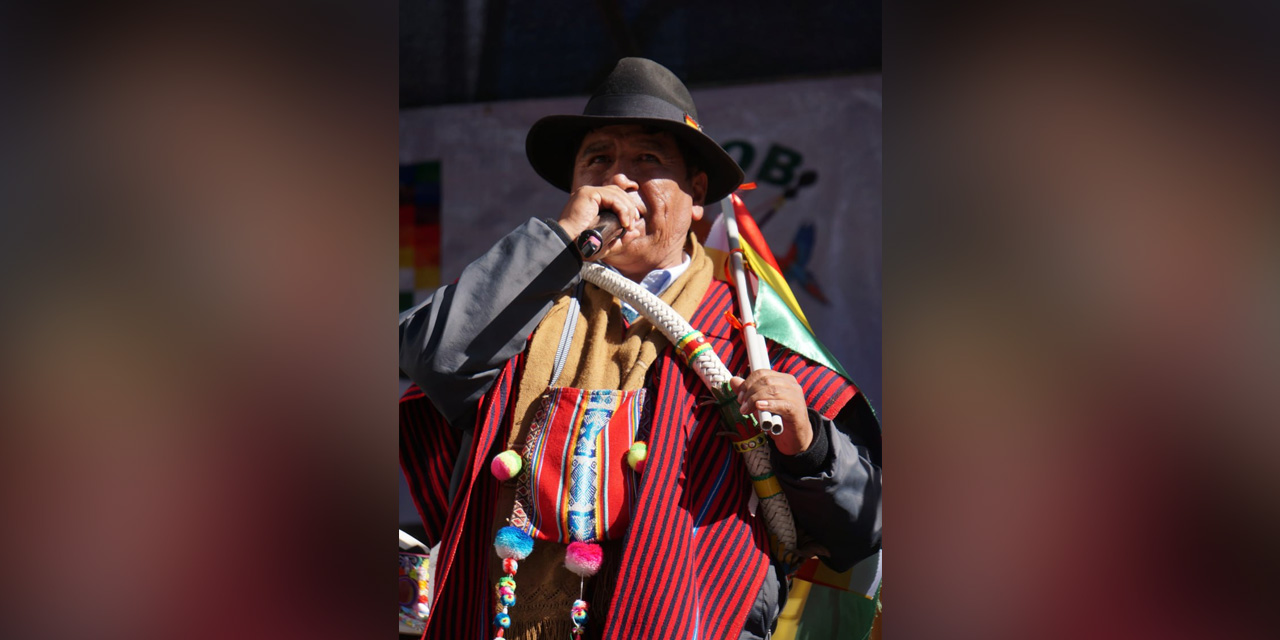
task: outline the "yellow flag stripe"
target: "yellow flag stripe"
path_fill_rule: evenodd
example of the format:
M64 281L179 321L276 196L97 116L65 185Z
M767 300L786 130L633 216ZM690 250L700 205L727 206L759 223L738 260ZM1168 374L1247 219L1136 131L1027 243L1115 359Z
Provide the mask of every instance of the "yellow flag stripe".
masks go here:
M801 579L794 578L790 589L786 604L778 619L772 638L776 640L795 640L798 630L798 624L802 615L812 584Z
M745 255L753 271L776 292L792 312L812 334L813 330L787 283L784 277L758 255L745 241L742 246Z

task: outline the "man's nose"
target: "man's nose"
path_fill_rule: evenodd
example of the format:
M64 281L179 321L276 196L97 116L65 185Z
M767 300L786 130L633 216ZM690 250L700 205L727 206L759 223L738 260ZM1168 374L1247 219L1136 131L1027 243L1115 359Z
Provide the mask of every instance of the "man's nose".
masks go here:
M615 168L615 170L606 180L606 184L617 185L625 191L633 191L638 190L638 183L632 180L619 168Z

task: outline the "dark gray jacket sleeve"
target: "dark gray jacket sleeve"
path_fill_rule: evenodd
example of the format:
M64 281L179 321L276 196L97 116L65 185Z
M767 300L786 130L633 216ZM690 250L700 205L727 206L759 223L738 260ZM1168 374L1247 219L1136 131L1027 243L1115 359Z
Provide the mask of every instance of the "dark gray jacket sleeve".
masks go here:
M775 473L788 498L798 528L810 536L831 554L822 561L835 571L844 571L881 548L881 481L879 427L875 416L862 398L854 397L833 421L810 409L809 417L814 429L814 440L807 450L794 456L785 456L774 450Z
M437 410L455 427L470 427L468 420L506 362L522 351L533 330L549 310L554 299L576 281L582 262L563 230L555 222L532 219L507 235L485 254L465 268L457 282L440 288L425 302L399 315L399 369L421 388Z

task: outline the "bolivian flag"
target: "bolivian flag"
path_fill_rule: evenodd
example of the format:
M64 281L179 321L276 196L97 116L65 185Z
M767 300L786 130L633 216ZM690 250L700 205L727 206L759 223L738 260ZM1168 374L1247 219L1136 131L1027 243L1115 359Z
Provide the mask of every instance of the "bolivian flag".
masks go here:
M753 308L758 332L765 337L837 372L848 379L848 374L833 355L817 340L814 333L754 220L739 197L733 193L732 199L744 256L753 277L749 276L755 296ZM713 224L705 245L709 255L717 264L716 277L733 284L728 258L729 246L722 213Z
M802 564L794 577L788 601L772 637L776 640L805 640L836 637L863 640L873 637L873 628L878 633L881 554L877 553L844 573L835 573L813 557ZM752 216L741 199L732 194L733 211L721 213L714 222L704 244L708 254L716 263L716 277L733 285L727 231L722 216L734 214L754 296L753 311L758 332L763 336L837 372L849 380L849 375L835 358L816 337ZM854 400L867 401L860 393Z

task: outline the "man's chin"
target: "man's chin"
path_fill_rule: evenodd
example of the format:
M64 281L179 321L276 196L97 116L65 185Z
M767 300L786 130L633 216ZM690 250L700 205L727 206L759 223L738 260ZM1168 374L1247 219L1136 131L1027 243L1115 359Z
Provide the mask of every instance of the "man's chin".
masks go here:
M657 267L646 266L650 261L646 261L643 255L639 255L633 251L624 250L605 257L600 262L617 270L630 278L634 278L637 273L641 278Z

